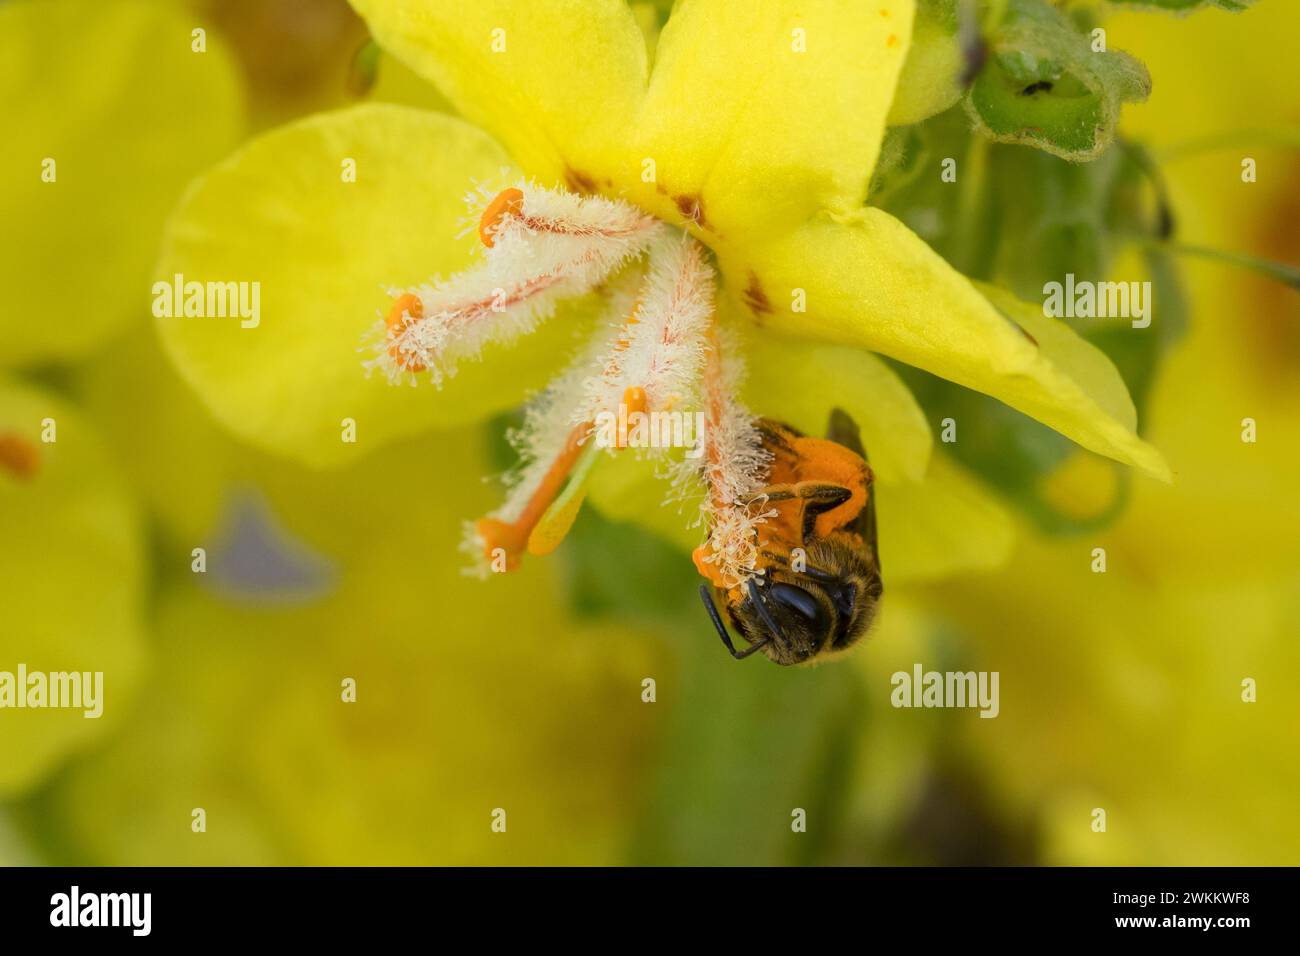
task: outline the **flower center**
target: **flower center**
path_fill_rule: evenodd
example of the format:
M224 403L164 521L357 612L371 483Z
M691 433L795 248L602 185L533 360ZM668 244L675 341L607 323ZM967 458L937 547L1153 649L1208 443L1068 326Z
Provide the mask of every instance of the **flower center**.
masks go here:
M469 547L482 570L515 568L524 554L551 551L572 523L598 455L630 453L660 459L678 500L700 494L709 534L702 562L714 564L718 579L730 586L756 575L755 526L764 519L743 504L759 485L767 464L750 415L737 399L741 370L739 360L725 353L716 323L716 276L706 249L693 238L624 202L545 189L525 182L491 195L481 191L470 196L482 249L479 263L450 278L390 292L394 301L375 332L369 369L381 368L391 381L410 381L424 373L439 386L463 360L479 358L485 345L513 340L551 316L560 300L598 292L612 320L581 357L526 408L524 426L511 437L522 459L503 505L471 528ZM700 416L704 429L691 448L644 441L643 422L662 425L657 416ZM619 422L609 443L591 440L605 415Z

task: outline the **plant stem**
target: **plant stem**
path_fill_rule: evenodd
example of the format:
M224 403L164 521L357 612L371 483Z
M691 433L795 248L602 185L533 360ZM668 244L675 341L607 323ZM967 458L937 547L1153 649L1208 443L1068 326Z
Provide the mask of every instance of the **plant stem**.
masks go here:
M1149 237L1135 237L1137 242L1144 247L1157 249L1171 254L1201 258L1247 269L1258 273L1300 291L1300 267L1243 253L1192 244L1167 241Z

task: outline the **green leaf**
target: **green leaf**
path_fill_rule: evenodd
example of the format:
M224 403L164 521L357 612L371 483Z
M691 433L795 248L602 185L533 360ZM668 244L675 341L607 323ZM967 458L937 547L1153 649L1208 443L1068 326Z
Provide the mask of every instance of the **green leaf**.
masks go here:
M1135 144L1126 143L1092 163L1077 166L1040 153L1009 151L996 164L994 195L1019 197L1016 203L1005 202L1000 213L1000 239L993 279L1030 301L1041 299L1045 282L1062 281L1068 272L1095 283L1115 278L1111 273L1122 245L1136 236L1164 235L1174 227L1159 173L1147 153ZM1152 326L1136 332L1126 324L1102 323L1089 319L1066 319L1067 324L1112 359L1127 384L1140 416L1159 362L1184 330L1188 308L1179 273L1169 253L1155 248L1144 255L1145 275L1127 277L1152 281Z
M1114 137L1122 103L1146 100L1152 83L1145 67L1133 57L1118 51L1096 51L1094 38L1079 32L1069 18L1041 0L1009 0L1006 13L991 38L988 61L973 84L966 101L966 110L981 131L996 141L1029 145L1077 163L1099 156Z
M1145 329L1087 319L1064 319L1072 329L1108 355L1127 384L1141 421L1151 385L1166 353L1185 328L1187 305L1174 257L1156 243L1144 253L1145 263L1130 262L1125 269L1140 269L1140 274L1112 275L1124 245L1135 237L1168 236L1173 223L1158 171L1145 151L1128 142L1087 164L1072 163L1040 151L988 143L964 129L957 110L920 124L892 131L881 154L888 160L874 181L870 199L922 234L935 249L973 276L1010 289L1027 302L1041 301L1044 284L1073 273L1078 280L1136 279L1152 281L1152 325ZM1114 497L1093 513L1064 513L1042 490L1072 460L1070 443L1027 417L966 390L911 369L898 369L934 424L950 416L960 424L957 443L941 447L978 474L1042 530L1060 534L1105 526L1118 515L1126 499L1128 477L1119 473ZM945 184L938 174L943 157L957 157L957 182ZM972 160L971 142L986 147L982 174Z

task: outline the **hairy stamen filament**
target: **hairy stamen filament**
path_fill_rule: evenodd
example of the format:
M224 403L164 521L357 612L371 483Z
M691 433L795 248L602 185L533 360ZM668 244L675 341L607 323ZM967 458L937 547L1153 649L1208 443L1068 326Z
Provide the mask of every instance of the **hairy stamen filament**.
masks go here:
M684 395L697 393L700 373L706 348L705 336L712 317L715 287L712 270L705 260L703 247L688 237L667 237L650 250L650 268L642 288L639 311L600 376L592 382L588 392L591 416L600 411L612 411L629 388L639 388L646 394L646 410L666 408Z
M716 277L703 245L626 203L544 189L525 183L492 193L480 188L468 198L477 215L465 223L481 240L483 261L447 280L394 291L369 367L380 367L394 380L427 371L436 384L453 372L459 359L478 356L483 346L529 332L565 298L601 288L623 304L623 322L526 409L524 426L511 436L524 465L507 479L511 488L501 508L469 526L465 545L481 571L514 569L525 552L544 553L555 547L568 531L606 442L592 442L597 422L612 413L619 424L609 445L622 450L632 444L628 430L630 418L696 401L703 410L702 455L663 456L678 499L705 492L700 511L710 531L694 557L702 573L720 586L734 587L757 576L757 526L770 515L749 504L769 463L751 414L737 400L741 364L724 360L715 318ZM647 253L648 267L621 273L621 267ZM640 281L634 296L627 279Z
M475 526L482 550L482 557L489 562L495 557L499 548L505 556L505 570L513 570L518 566L533 530L551 504L561 492L591 430L591 422L575 425L565 442L564 447L544 473L531 492L518 516L510 521L491 516L480 519Z
M530 186L503 190L489 201L478 222L485 255L483 263L447 279L393 292L395 299L377 332L376 357L365 365L383 370L391 380L410 380L413 373L428 372L436 385L453 372L459 360L478 357L486 344L507 341L529 332L553 313L560 300L589 292L648 246L665 227L630 205L597 198L582 198Z
M710 328L704 374L706 421L703 475L708 495L702 506L709 528L709 539L694 554L697 567L703 575L726 588L737 586L757 575L757 528L774 512L757 510L758 506L746 503L761 486L760 477L766 472L771 460L763 449L751 415L734 397L739 391L739 369L724 362L723 353L716 328Z

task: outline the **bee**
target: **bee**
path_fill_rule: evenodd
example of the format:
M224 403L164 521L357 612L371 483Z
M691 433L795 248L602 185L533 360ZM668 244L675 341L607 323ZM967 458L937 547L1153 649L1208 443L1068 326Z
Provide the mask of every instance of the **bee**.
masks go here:
M868 632L876 615L883 589L878 551L873 477L856 425L847 413L837 408L831 412L827 439L811 438L784 424L767 419L758 420L763 446L772 458L765 486L747 502L776 512L758 527L758 575L737 586L724 589L696 554L696 565L713 582L700 587L701 598L726 649L739 661L760 651L776 664L791 665L821 660L848 649ZM732 626L749 645L737 651L714 599L715 591Z

